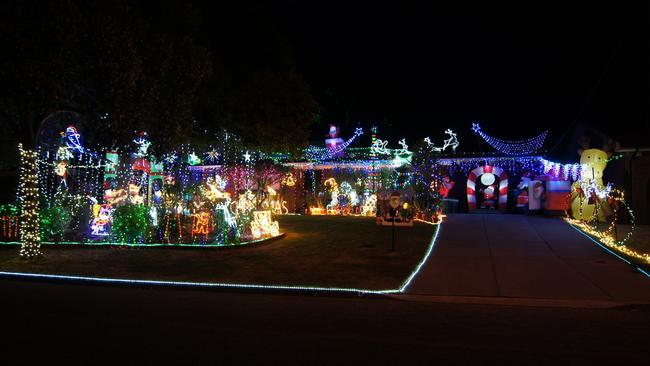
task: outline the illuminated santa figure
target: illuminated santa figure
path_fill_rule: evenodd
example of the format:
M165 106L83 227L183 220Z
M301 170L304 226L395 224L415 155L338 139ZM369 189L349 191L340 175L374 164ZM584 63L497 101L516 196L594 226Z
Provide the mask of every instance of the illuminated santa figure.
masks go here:
M449 192L453 187L454 185L454 181L451 181L449 176L444 176L441 183L439 190L440 195L444 198L448 198Z
M519 185L517 186L517 190L519 193L517 196L517 200L516 207L521 208L527 208L529 202L528 191L528 187L531 180L531 175L529 172L525 172L522 176Z
M484 208L494 208L495 204L495 195L496 187L494 184L487 186L483 189L484 200L482 206Z
M330 124L329 130L328 137L325 141L327 149L334 153L332 153L332 157L339 156L343 155L343 150L341 146L344 142L342 138L338 137L339 135L339 127Z

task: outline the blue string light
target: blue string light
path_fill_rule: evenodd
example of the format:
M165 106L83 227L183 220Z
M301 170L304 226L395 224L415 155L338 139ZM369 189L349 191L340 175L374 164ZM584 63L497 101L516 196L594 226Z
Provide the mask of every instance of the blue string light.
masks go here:
M485 134L481 129L480 124L476 122L472 124L472 131L480 136L491 146L498 151L508 155L528 155L533 154L541 149L548 134L548 131L544 131L540 135L528 139L511 141L499 139Z

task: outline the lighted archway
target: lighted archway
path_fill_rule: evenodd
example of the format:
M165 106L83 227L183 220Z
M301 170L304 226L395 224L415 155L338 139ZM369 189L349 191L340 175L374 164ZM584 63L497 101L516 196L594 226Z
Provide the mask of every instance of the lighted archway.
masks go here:
M476 188L476 179L485 173L491 173L499 177L499 185L498 190L499 194L498 203L499 210L504 211L507 209L508 179L508 175L502 168L489 165L481 166L474 169L469 173L467 181L467 196L469 211L471 212L477 209L477 205L475 192Z

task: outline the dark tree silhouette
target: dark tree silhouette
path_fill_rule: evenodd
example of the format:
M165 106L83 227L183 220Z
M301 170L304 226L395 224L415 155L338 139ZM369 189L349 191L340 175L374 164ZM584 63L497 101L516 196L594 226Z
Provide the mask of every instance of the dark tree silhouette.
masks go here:
M144 14L144 5L132 6L124 1L79 1L66 0L53 2L26 1L1 3L0 8L0 40L5 49L0 60L0 122L14 134L22 146L21 172L31 172L35 162L36 137L45 120L62 111L73 111L82 116L102 134L105 144L121 146L132 139L135 131L148 131L160 146L168 146L186 139L190 134L199 85L211 72L209 52L194 41L191 29L175 29L171 32L164 32L161 26ZM38 219L37 191L38 187L35 182L21 180L21 205L23 209L23 237L30 237L33 247L38 248L38 225L30 221ZM191 16L192 12L176 13Z

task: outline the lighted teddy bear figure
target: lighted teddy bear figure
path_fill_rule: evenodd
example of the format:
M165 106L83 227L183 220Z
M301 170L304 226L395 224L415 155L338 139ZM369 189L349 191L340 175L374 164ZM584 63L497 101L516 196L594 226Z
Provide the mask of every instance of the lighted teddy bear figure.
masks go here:
M578 150L581 157L580 162L581 166L580 179L572 184L571 189L571 208L573 217L580 220L589 221L593 220L597 202L599 206L598 211L598 220L604 222L610 211L606 198L600 198L593 194L589 196L585 194L585 188L589 187L593 185L596 189L604 191L605 187L602 178L607 162L613 151L610 140L604 147L608 152L598 149L590 149L588 139L582 139L581 144L583 148Z

